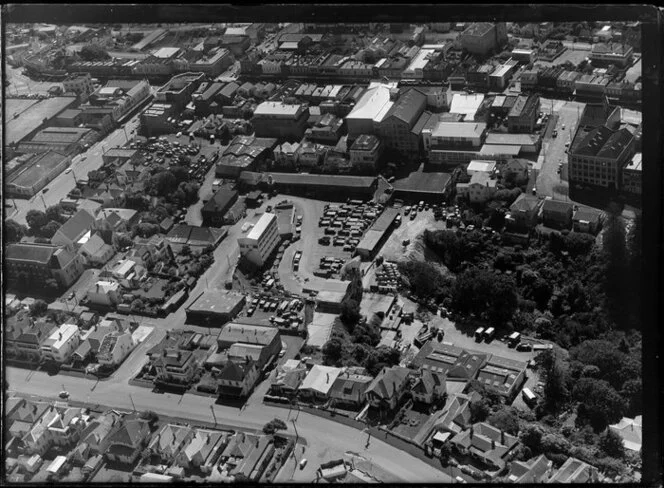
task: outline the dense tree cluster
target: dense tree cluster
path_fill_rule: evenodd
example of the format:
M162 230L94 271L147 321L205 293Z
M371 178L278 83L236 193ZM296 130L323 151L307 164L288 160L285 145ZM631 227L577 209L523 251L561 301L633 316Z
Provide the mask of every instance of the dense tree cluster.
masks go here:
M96 44L85 44L81 49L78 54L85 61L99 61L111 58L107 51L100 46Z

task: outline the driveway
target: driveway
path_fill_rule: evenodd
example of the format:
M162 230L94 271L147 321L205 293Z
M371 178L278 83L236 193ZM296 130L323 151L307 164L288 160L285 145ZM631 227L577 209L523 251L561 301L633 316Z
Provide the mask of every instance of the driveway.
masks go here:
M9 392L55 400L62 387L61 382L70 394L72 401L86 401L106 407L132 411L134 407L138 410L152 410L160 414L179 418L186 412L186 418L199 421L213 421L255 431L259 431L265 423L276 417L287 420L288 410L261 404L248 405L244 410L216 404L214 399L195 395L157 394L147 389L122 383L114 384L102 383L91 393L89 383L78 378L64 377L55 381L45 373L37 372L26 382L25 370L7 367L6 372ZM321 463L342 457L346 451L364 452L378 465L390 473L395 481L426 482L452 482L451 478L422 461L375 438L371 440L370 446L365 450L366 438L355 429L329 420L302 412L292 415L299 435L307 440L306 456L310 462L303 474L307 474L307 481L313 481L315 471ZM295 433L293 423L288 421L288 433Z

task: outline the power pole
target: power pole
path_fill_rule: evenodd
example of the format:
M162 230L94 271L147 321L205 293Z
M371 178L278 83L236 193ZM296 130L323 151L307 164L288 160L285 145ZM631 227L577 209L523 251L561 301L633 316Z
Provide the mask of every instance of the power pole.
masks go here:
M214 419L215 425L215 429L217 425L217 421L216 416L213 406L214 405L210 405L210 408Z
M134 413L136 412L136 408L132 397L131 394L128 394L129 397L132 404L133 409Z

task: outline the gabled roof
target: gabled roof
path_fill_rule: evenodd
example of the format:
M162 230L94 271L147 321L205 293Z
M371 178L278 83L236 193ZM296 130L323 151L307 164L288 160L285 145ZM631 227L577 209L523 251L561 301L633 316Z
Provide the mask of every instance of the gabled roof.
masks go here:
M393 397L397 391L401 388L411 374L411 370L398 366L389 368L385 367L371 383L367 389L367 394L372 393L383 399L387 400Z
M402 121L407 124L409 128L414 126L425 107L427 98L426 95L415 89L410 89L395 102L383 120L386 120L390 117L394 117Z
M632 419L632 418L623 417L620 422L609 426L610 429L619 435L623 440L625 448L636 451L641 450L642 442L642 416L640 415Z
M17 243L8 245L5 249L5 259L8 260L20 262L28 262L33 263L48 264L58 247L50 245L38 244Z
M534 210L539 207L542 202L541 200L535 197L530 197L526 194L521 193L513 203L510 207L510 212L530 212Z
M332 387L336 379L341 373L342 369L334 367L318 365L314 365L300 386L298 390L312 390L327 395Z
M511 463L509 471L507 475L508 480L515 483L538 483L544 480L550 468L551 470L552 462L543 454L528 461L515 461Z
M72 241L76 241L84 234L91 229L95 222L95 220L93 216L85 210L80 210L75 214L64 224L60 228L57 232Z
M160 454L167 454L174 455L187 440L194 434L191 427L174 424L166 424L154 435L148 447L151 449L157 450Z
M553 200L545 200L542 207L544 213L548 212L561 213L567 212L573 209L573 205L568 202L564 202Z
M122 445L136 449L149 434L148 422L140 419L131 419L124 422L119 429L112 434L109 439L109 445Z
M419 377L413 386L412 391L417 393L426 395L434 393L436 389L445 384L446 380L446 376L445 373L435 373L427 369L423 369Z
M254 363L252 359L244 363L234 362L236 361L229 360L219 374L219 379L231 381L243 382L245 378L247 373Z

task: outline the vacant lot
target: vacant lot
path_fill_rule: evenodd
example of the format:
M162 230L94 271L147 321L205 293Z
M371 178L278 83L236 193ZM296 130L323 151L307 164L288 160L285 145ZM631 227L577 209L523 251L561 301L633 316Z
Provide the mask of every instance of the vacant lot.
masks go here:
M414 220L410 220L410 216L402 216L402 224L394 230L379 253L388 261L399 261L406 255L415 249L415 238L419 235L423 233L425 229L433 230L438 229L445 229L445 221L435 221L432 210L419 212ZM403 241L407 239L410 240L410 244L404 248Z

